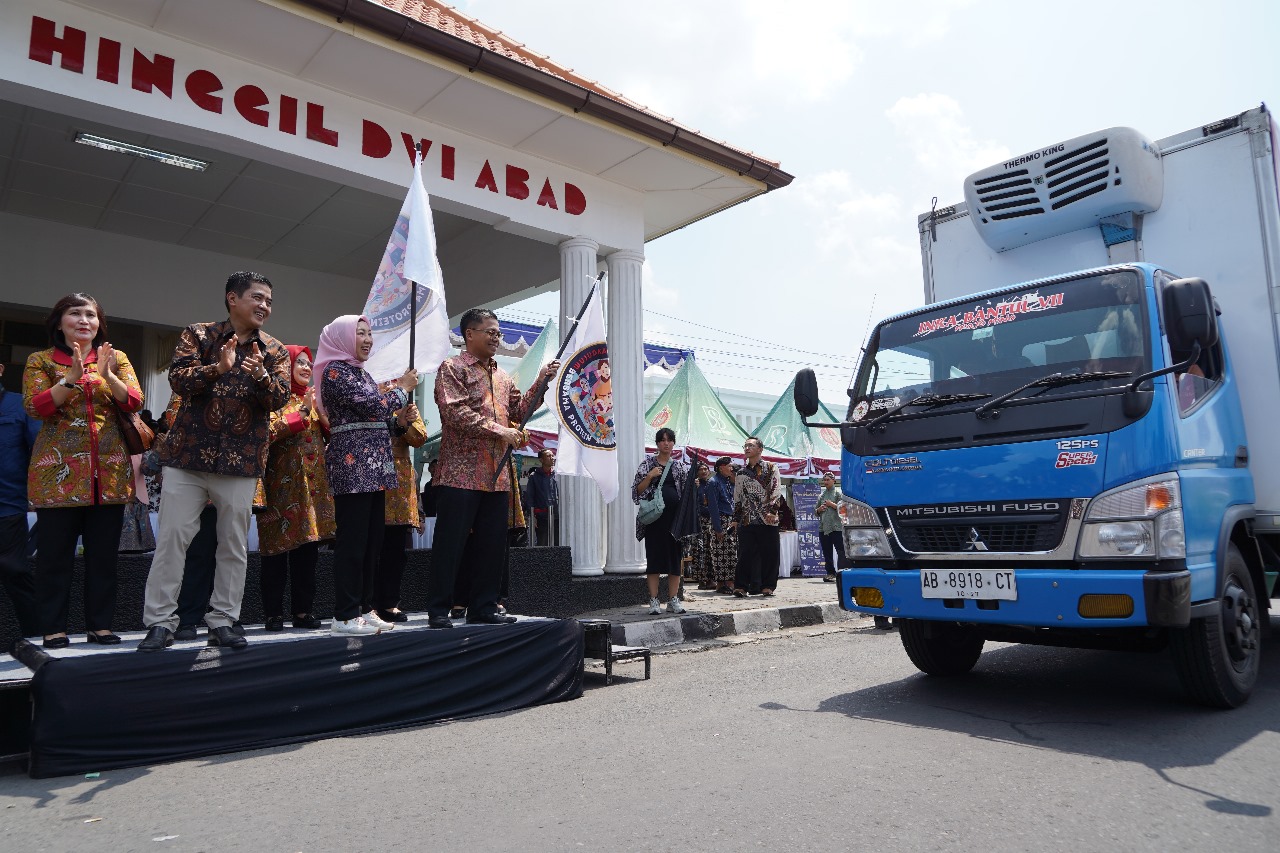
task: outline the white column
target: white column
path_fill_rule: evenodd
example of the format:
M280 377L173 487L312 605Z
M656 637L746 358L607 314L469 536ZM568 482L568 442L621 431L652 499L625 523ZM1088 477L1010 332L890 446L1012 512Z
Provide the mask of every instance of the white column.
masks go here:
M590 478L557 474L560 512L559 518L560 542L570 546L572 555L572 573L576 576L602 575L605 562L605 521L604 504L597 486ZM589 238L576 236L559 244L560 256L560 311L559 326L562 332L562 341L568 335L572 320L580 309L597 274L599 244Z
M619 472L619 495L607 508L608 526L607 573L637 574L645 572L645 553L643 543L635 539L636 506L631 499L631 485L636 470L644 454L643 329L641 285L644 256L638 251L620 250L607 256L608 283L607 320L615 425L617 463Z

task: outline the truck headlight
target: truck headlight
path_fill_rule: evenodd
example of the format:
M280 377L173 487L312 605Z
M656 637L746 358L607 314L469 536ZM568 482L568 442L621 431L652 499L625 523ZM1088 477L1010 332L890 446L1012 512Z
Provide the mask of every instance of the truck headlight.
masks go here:
M1185 541L1179 482L1175 476L1163 475L1103 493L1092 501L1081 528L1079 554L1080 558L1133 558L1156 559L1180 558L1185 556Z
M892 552L887 537L873 508L867 504L845 497L841 502L839 510L843 525L842 530L845 554L849 559L884 557L892 557Z

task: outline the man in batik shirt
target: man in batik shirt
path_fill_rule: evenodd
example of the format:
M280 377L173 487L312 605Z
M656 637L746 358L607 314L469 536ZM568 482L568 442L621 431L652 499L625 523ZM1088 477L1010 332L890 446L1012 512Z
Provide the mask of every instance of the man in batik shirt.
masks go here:
M517 621L497 610L504 550L507 546L508 502L512 486L509 465L500 466L508 449L523 446L528 438L512 423L519 423L540 404L548 380L555 375L560 363L554 361L543 367L539 380L512 406L513 381L493 359L502 339L496 315L485 309L471 309L463 315L460 325L465 351L443 362L437 373L434 394L440 412L442 432L438 470L432 480L438 511L428 592L428 623L430 628L452 628L449 616L457 572L468 575L466 608L468 623L501 624Z
M738 472L734 484L734 504L739 532L739 550L734 594L740 598L750 594L773 595L777 585L780 555L779 520L779 506L783 499L781 481L775 465L762 459L763 443L754 435L744 443L745 463Z

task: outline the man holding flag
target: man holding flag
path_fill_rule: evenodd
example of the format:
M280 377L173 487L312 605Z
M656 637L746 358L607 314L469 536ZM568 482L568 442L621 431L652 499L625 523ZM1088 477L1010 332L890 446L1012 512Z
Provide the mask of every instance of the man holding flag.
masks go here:
M467 623L503 624L517 621L514 617L498 613L497 606L507 534L510 467L505 463L510 449L523 446L528 438L518 426L539 407L548 382L559 368L558 360L545 364L536 383L512 405L518 391L494 358L502 338L496 316L488 309L471 309L462 316L460 326L465 351L439 364L434 393L441 416L442 435L438 469L433 480L438 510L428 594L428 625L432 628L451 628L450 612L456 576L465 571L467 578ZM463 567L464 552L472 563Z

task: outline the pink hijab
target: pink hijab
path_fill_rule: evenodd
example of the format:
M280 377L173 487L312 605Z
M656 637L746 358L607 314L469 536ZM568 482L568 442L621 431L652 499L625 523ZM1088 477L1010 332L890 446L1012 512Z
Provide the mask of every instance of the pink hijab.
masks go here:
M313 369L316 409L324 415L326 411L323 401L322 390L324 373L332 362L342 362L363 368L363 363L356 355L356 329L360 319L368 323L368 318L362 315L344 315L337 318L323 328L316 353Z

